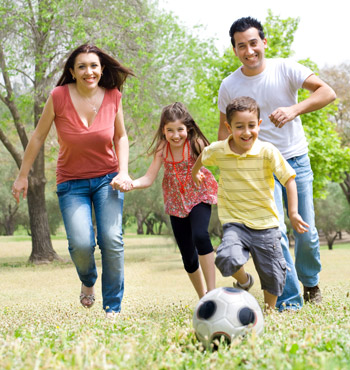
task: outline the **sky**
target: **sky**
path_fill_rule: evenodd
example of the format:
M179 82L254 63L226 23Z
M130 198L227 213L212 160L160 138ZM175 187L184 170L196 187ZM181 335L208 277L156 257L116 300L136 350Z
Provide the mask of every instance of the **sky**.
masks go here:
M171 10L189 30L195 25L201 24L206 26L205 35L217 38L216 45L220 51L231 46L228 34L231 24L240 17L251 16L264 23L268 8L272 10L273 15L283 18L291 17L300 19L292 47L295 53L293 59L299 60L309 58L321 68L328 66L338 65L343 62L350 62L350 49L347 45L349 36L349 26L350 21L347 0L255 0L159 0L159 6L166 10Z

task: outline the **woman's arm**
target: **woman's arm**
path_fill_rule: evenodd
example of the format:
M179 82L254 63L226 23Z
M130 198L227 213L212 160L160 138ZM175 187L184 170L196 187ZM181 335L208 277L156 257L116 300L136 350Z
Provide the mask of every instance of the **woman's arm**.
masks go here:
M12 193L17 202L19 202L21 192L23 192L23 199L25 199L27 195L28 187L28 175L31 168L41 148L44 143L52 125L55 116L53 104L52 96L50 95L45 105L41 116L36 127L26 148L24 154L22 162L19 173L12 187Z
M124 191L130 190L131 186L131 179L128 174L129 147L129 143L127 134L124 123L123 110L122 106L122 102L120 99L120 103L116 117L115 122L114 144L119 164L119 171L116 177L114 177L110 184L114 189L118 189Z

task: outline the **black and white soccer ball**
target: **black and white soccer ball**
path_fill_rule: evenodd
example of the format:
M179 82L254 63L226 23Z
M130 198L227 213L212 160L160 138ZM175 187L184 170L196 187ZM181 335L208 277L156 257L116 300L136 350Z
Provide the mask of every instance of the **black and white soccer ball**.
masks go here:
M222 336L229 344L235 336L244 336L249 332L254 330L258 336L263 332L264 326L264 320L262 311L256 299L247 291L235 288L226 287L222 287L211 291L201 298L195 308L193 316L193 325L197 338L206 348L210 348L210 344L216 339L221 340Z

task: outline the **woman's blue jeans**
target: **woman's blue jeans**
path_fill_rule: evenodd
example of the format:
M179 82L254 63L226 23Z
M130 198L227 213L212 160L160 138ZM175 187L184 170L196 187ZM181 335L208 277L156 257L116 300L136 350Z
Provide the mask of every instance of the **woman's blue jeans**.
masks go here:
M279 215L280 227L282 235L281 243L284 255L288 267L286 283L282 296L278 297L276 306L282 311L286 307L294 308L301 307L303 302L300 289L299 279L305 287L312 287L318 284L321 268L318 233L315 224L315 218L313 200L313 175L308 154L289 159L288 162L296 173L296 181L298 196L298 211L304 221L308 223L310 227L307 233L299 234L293 230L295 241L295 266L289 251L289 244L284 221L283 200L288 213L288 207L286 189L275 178L275 189L274 196Z
M109 185L116 173L112 173L105 176L90 179L70 180L57 185L57 193L68 240L69 251L81 281L86 287L93 287L97 278L97 272L94 255L96 243L92 217L92 208L94 208L97 230L97 243L101 251L102 267L102 285L103 309L107 312L120 312L124 289L124 252L122 236L122 218L124 194L114 189Z

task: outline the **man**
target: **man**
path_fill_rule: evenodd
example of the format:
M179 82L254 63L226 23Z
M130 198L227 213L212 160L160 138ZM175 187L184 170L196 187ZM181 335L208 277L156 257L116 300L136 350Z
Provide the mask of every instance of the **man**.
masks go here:
M309 232L302 234L295 233L295 268L289 249L284 221L283 200L287 205L287 197L285 189L276 178L275 183L275 199L278 211L282 236L281 242L285 258L287 262L287 281L282 295L278 298L276 306L279 310L300 308L303 304L298 279L302 282L304 289L304 300L315 303L320 303L322 299L319 283L319 273L321 269L318 234L315 226L312 188L313 176L308 155L308 147L301 121L299 115L320 109L333 101L336 97L334 91L308 68L288 59L266 59L264 55L267 43L261 23L250 17L246 17L237 20L231 25L230 34L234 52L243 65L228 77L224 79L220 87L218 104L220 112L220 125L218 135L219 141L227 138L227 131L224 123L226 119L226 107L233 98L240 96L249 96L255 99L260 106L262 122L260 130L260 138L275 145L296 172L296 180L298 192L298 210L301 217L310 225ZM308 89L311 93L309 97L298 104L298 92L300 88Z

